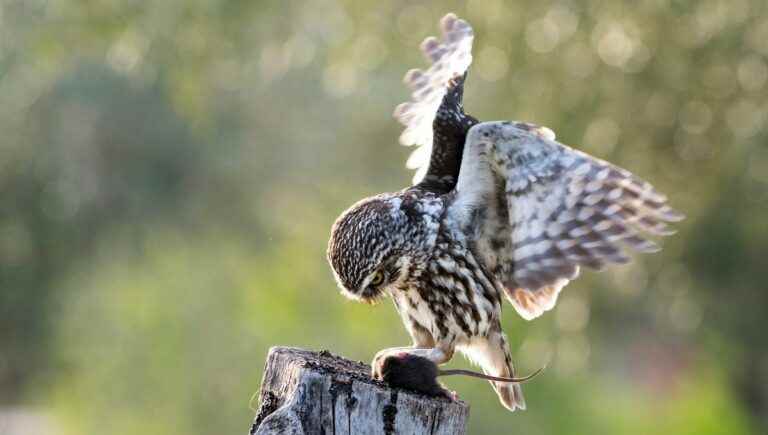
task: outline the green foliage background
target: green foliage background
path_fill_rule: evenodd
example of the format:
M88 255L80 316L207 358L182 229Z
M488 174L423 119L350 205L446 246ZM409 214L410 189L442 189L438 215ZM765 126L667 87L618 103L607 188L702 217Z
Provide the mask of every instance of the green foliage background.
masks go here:
M408 94L399 81L408 68L425 65L416 47L448 10L467 18L476 29L475 62L467 85L466 108L480 119L522 119L550 126L564 142L621 165L654 182L688 218L662 252L601 274L587 273L566 289L557 308L534 322L524 322L507 306L504 323L523 374L551 359L547 372L526 386L529 411L511 415L501 408L487 383L451 379L449 384L472 404L470 433L645 433L714 434L764 433L768 428L768 292L764 283L768 238L768 7L763 0L517 1L420 2L400 1L3 0L0 4L0 402L2 409L31 409L46 416L54 434L196 434L245 432L252 414L248 401L258 387L266 351L276 343L331 350L366 362L379 349L409 342L391 305L372 307L346 301L338 293L324 257L330 225L343 208L367 195L404 188L412 175L402 166L410 150L396 145L400 129L389 113ZM459 356L452 365L467 366Z

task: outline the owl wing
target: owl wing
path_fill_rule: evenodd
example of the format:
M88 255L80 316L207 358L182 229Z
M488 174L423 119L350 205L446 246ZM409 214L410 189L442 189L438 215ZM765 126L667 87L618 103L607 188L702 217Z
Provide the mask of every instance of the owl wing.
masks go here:
M493 122L476 125L469 132L466 152L457 187L457 205L470 211L493 207L492 201L500 209L493 222L474 222L482 245L495 247L498 252L489 253L497 260L496 277L503 286L507 297L520 315L529 320L554 307L559 291L571 280L576 278L582 265L598 270L611 263L624 263L629 260L622 248L628 247L636 251L648 253L659 251L659 246L643 237L643 233L666 236L673 233L666 223L680 220L684 217L666 204L667 198L648 183L628 171L557 142L551 130L526 123ZM465 212L464 216L488 216L493 214Z
M416 145L417 149L413 151L406 164L408 168L417 170L413 180L415 184L421 181L427 173L433 151L433 123L444 99L451 89L456 89L453 104L457 114L462 115L461 101L463 88L463 78L472 60L473 30L468 23L452 14L448 14L441 19L442 40L432 37L425 38L420 47L431 66L425 71L415 69L411 70L405 75L404 82L412 91L410 101L398 105L394 112L394 117L406 127L400 137L400 144L408 146ZM464 134L461 139L456 147L460 147L464 142ZM464 132L477 121L471 122L464 130ZM460 160L461 149L455 159ZM448 150L438 149L440 153ZM445 148L453 145L446 143ZM438 148L444 144L438 143Z

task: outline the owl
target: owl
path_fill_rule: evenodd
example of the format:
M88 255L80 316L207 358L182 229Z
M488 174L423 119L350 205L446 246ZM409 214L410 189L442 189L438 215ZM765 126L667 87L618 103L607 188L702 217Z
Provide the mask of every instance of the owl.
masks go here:
M342 213L332 227L327 256L341 292L351 299L371 303L390 296L413 342L411 346L381 350L372 362L373 377L381 377L380 366L389 354L405 352L425 357L440 365L450 360L456 349L480 366L486 374L502 377L515 376L508 341L500 323L504 300L525 320L535 319L555 306L560 292L585 267L598 270L609 264L629 262L624 247L647 254L660 249L643 234L666 235L674 233L667 224L683 217L667 205L667 198L643 180L628 171L557 142L551 129L525 122L511 121L481 122L465 113L462 103L463 88L472 59L473 30L467 22L450 13L441 19L442 39L428 37L420 46L430 64L429 69L408 71L404 81L412 89L411 99L395 108L394 117L405 126L399 142L418 146L407 165L418 170L412 186L398 192L381 194L361 200ZM512 411L526 407L520 384L491 383L503 406Z

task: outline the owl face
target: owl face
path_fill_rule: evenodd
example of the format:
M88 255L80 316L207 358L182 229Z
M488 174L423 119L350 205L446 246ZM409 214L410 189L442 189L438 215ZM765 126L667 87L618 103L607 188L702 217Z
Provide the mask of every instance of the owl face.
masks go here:
M400 200L392 195L385 194L363 200L352 206L339 217L333 226L329 242L327 256L342 294L351 299L372 303L384 295L387 288L400 280L406 259L401 254L405 238L399 233L406 219L400 208Z

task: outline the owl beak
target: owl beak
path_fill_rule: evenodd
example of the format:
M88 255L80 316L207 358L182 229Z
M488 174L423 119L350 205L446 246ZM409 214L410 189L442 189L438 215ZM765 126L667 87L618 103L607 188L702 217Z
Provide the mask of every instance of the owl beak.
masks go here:
M375 305L378 304L383 295L382 289L367 287L360 294L360 300L371 305Z
M349 299L359 302L367 303L368 304L373 305L377 304L383 295L382 291L375 289L366 288L361 291L350 290L340 284L339 288L342 295Z

